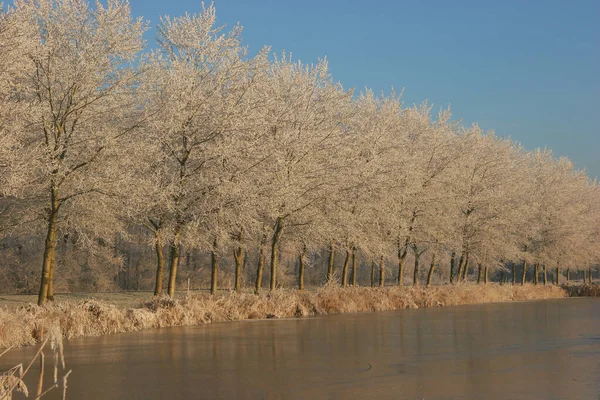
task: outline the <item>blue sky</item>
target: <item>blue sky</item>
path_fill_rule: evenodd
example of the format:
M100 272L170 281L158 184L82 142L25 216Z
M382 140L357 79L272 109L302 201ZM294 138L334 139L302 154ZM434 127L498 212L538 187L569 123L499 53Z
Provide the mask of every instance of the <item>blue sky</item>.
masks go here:
M600 125L595 118L600 112L600 1L572 0L517 1L513 0L393 1L315 0L214 0L219 23L232 26L239 21L244 28L244 41L252 53L269 44L274 52L291 51L296 58L308 63L327 56L333 77L348 88L355 87L358 92L367 86L377 92L404 89L404 103L409 105L427 100L438 108L450 105L454 116L465 124L476 122L484 129L495 130L498 135L511 137L528 148L549 147L558 155L570 157L579 168L586 168L591 177L600 177ZM147 17L152 27L157 24L159 15L177 15L200 12L202 2L189 0L165 1L130 0L134 15ZM153 35L149 32L148 40L153 42Z

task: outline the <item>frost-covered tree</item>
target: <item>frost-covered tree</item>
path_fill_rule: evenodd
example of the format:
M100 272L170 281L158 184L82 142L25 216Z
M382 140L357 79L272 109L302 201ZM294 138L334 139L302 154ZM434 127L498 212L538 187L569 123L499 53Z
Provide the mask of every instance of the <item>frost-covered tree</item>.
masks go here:
M109 0L106 6L99 3L92 7L82 0L61 1L49 0L38 1L18 0L10 12L18 19L27 35L28 43L21 66L10 71L8 93L15 93L25 105L21 110L22 128L13 133L22 150L29 158L27 166L31 181L29 197L36 195L45 197L45 202L34 202L46 223L46 235L41 282L38 303L43 304L54 295L52 289L58 230L63 229L77 230L83 240L91 244L94 237L112 238L107 228L112 214L107 197L118 183L114 168L122 150L120 143L131 132L137 121L135 98L132 92L137 82L136 55L143 47L142 34L145 28L141 20L132 20L128 4L122 1ZM19 36L8 40L18 41Z

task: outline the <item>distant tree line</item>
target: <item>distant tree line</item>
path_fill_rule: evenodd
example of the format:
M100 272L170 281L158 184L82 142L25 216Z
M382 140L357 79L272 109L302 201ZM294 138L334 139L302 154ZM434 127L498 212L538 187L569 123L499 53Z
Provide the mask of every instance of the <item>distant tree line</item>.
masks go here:
M258 294L268 278L268 287L316 285L336 278L342 285L404 283L405 275L411 276L410 283L463 282L472 274L482 283L492 279L524 284L528 269L536 284L540 275L557 283L578 271L588 271L600 261L600 186L565 158L555 158L550 150L526 151L516 142L455 122L447 109L433 115L429 104L405 107L397 93L379 96L367 89L357 94L331 79L326 60L307 66L285 53L275 57L266 47L252 57L242 44L239 24L229 30L216 24L215 6L203 7L201 14L162 18L157 28L157 49L148 50L142 37L148 23L132 18L128 2L117 0L91 5L83 0L18 0L0 13L0 275L2 290L39 291L39 305L53 299L56 281L63 290L92 289L154 289L155 295L174 295L177 284L193 281L193 287L206 283L214 293L224 282L235 291L251 285Z

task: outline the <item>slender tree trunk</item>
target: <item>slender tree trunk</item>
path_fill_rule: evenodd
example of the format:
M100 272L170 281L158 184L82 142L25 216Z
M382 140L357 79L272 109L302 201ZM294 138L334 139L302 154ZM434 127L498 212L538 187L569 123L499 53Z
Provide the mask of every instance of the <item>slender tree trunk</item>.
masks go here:
M371 287L375 287L375 262L372 262L371 267Z
M403 286L403 276L405 263L405 259L407 255L408 249L408 241L406 241L405 245L401 247L400 241L399 239L397 244L398 248L397 250L398 254L398 279L397 281L399 286Z
M466 279L470 265L470 255L468 251L466 254L465 261L462 274L462 281L464 282Z
M244 263L245 253L243 246L239 246L233 253L236 266L235 267L235 290L237 293L241 293L241 282L242 268Z
M177 270L179 264L180 256L180 249L179 236L180 234L177 230L173 241L170 245L170 266L168 288L168 295L173 298L175 293L176 282Z
M213 243L213 247L211 251L211 288L210 293L214 295L217 291L218 287L218 275L219 263L217 249L217 239L215 238Z
M543 271L543 284L546 285L547 285L547 269L545 263L542 267Z
M500 285L503 285L505 282L505 272L503 271L501 271Z
M385 283L385 260L383 254L380 258L380 264L379 271L380 269L379 282L379 287L384 287Z
M526 277L526 273L527 263L524 259L523 261L523 267L521 279L521 285L524 285L525 283Z
M333 279L334 268L335 258L335 242L332 240L330 244L330 250L328 262L328 267L326 281L329 282Z
M343 268L342 279L342 285L343 287L347 287L347 282L349 266L352 254L352 252L349 248L346 252L346 255Z
M257 265L257 269L255 285L255 293L256 295L260 294L260 293L262 286L262 279L264 268L264 263L265 259L264 252L264 240L265 242L264 238L259 247L259 251Z
M59 206L58 191L53 180L52 180L50 192L50 208L47 221L47 233L45 241L45 247L43 259L41 282L38 298L38 305L43 305L48 301L49 283L52 278L53 280L53 273L55 262L55 256L57 240L57 221Z
M586 270L584 269L582 270L583 274L583 283L585 286L586 282Z
M51 302L55 302L54 295L54 282L55 276L56 260L53 260L55 261L51 263L50 268L48 286L47 300ZM56 259L56 254L55 257Z
M477 283L480 284L482 279L482 267L480 263L478 263L478 274Z
M539 277L539 265L537 262L534 266L534 276L533 281L535 285L538 285Z
M455 268L456 258L456 254L454 251L451 254L450 267L450 283L452 283L454 279Z
M516 263L513 262L512 265L512 281L513 285L516 285L517 281L516 272Z
M568 268L567 271L567 279L566 277L567 284L569 283L570 279L570 268Z
M307 246L303 245L301 250L299 253L299 265L298 284L298 288L301 292L302 291L304 290L304 286L305 266L305 257L306 247Z
M488 266L486 265L484 269L484 284L487 284L488 282Z
M465 256L465 252L463 251L460 258L459 263L458 271L456 277L455 276L455 281L456 283L460 282L463 268L464 268Z
M560 272L561 272L559 267L556 267L555 271L556 279L556 284L557 286L561 284L559 282Z
M157 260L156 277L154 293L154 296L162 296L163 292L164 267L164 255L162 242L161 238L157 234L156 238L155 249Z
M413 286L417 285L419 284L418 280L419 270L419 261L421 254L416 251L414 251L414 257L415 257L414 261L413 280Z
M589 270L589 283L592 284L593 280L593 274L592 267L589 267L588 272Z
M275 290L277 283L277 273L278 261L279 242L282 232L283 227L282 225L284 220L280 217L278 217L275 224L271 247L271 266L270 289L271 291Z
M357 270L356 255L356 251L357 250L353 249L352 256L352 286L355 287L357 286Z
M428 274L426 286L427 287L431 286L433 274L436 267L437 261L437 253L435 250L433 254L432 260Z

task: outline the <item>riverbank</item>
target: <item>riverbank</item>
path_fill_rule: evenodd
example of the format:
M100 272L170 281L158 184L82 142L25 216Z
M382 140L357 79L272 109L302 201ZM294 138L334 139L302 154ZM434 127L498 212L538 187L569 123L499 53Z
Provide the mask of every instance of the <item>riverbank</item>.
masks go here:
M58 326L65 339L79 337L96 336L164 327L198 325L207 323L253 319L298 317L328 314L392 310L408 308L439 307L455 305L537 300L568 297L567 291L563 288L551 285L489 285L461 284L428 287L344 288L333 286L322 288L315 292L280 289L262 295L229 293L212 296L206 293L186 295L180 298L171 299L166 297L149 299L136 307L123 307L105 300L90 299L62 302L41 307L32 304L15 308L0 307L0 348L31 345L43 340L48 331Z

